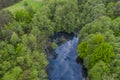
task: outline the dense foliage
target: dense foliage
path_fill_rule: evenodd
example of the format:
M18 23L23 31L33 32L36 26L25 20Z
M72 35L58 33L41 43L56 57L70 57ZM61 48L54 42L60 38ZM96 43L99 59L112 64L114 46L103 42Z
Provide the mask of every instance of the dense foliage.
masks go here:
M32 7L29 7L30 5L26 3L23 10L17 10L13 14L9 11L1 10L0 13L0 80L44 80L48 79L45 71L47 66L48 62L45 55L46 41L50 35L51 35L55 32L65 31L66 32L73 32L77 31L81 42L78 46L78 56L84 60L84 64L85 66L88 70L88 77L92 80L120 80L120 76L119 78L120 72L120 37L120 1L118 0L64 0L43 0L43 5L39 10L35 11L33 11ZM53 43L51 45L53 49L57 47L57 45ZM0 0L2 1L6 1L6 5L9 1L16 1L14 0ZM7 6L5 5L0 2L3 6Z
M34 13L31 14L28 9L24 10L19 10L14 13L14 15L8 11L1 10L0 13L1 17L0 15L0 33L1 37L0 42L0 80L45 80L47 79L46 68L48 64L48 62L46 59L44 48L45 48L45 43L47 35L42 34L42 32L37 28L40 26L36 25L37 26L31 24L35 24L34 20L37 21L36 16L37 18L39 12L34 14Z
M81 14L82 22L82 28L79 32L79 36L81 40L80 44L78 45L78 49L79 57L83 58L85 67L88 69L88 76L90 79L91 80L119 80L120 78L118 77L120 69L119 71L118 69L120 68L119 63L119 59L120 57L118 56L120 52L120 47L119 49L120 43L119 44L120 37L119 32L120 34L119 21L119 14L120 12L118 6L120 5L119 0L93 0L95 1L90 0L86 0L82 6L83 9Z

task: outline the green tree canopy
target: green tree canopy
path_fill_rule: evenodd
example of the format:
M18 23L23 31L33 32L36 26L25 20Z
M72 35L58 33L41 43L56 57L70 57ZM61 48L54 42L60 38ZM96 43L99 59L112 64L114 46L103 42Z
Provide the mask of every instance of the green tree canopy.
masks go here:
M66 0L64 1L59 2L60 5L58 5L55 11L54 18L55 23L56 25L56 29L55 27L56 31L65 31L70 32L75 30L75 27L76 29L79 25L80 21L78 16L79 8L78 10L77 0L73 1ZM60 4L61 3L63 4Z
M90 79L93 80L114 80L110 78L112 77L108 74L110 74L110 70L108 65L102 61L99 61L99 62L95 64L92 68L91 70L90 68L89 75Z
M105 63L109 63L111 61L111 57L112 58L115 56L113 48L109 43L103 43L99 45L93 52L91 56L91 64L92 66L96 64L97 62L101 60L105 62Z

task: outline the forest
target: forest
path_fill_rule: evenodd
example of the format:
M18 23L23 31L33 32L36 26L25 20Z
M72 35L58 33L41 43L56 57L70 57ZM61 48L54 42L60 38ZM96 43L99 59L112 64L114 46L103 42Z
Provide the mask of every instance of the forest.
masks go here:
M0 0L0 80L49 80L49 76L46 69L48 66L49 62L47 58L46 50L48 43L47 42L50 36L57 32L61 32L72 33L76 32L80 41L79 42L77 49L78 54L77 57L83 60L83 64L87 70L88 75L86 80L120 80L120 24L120 1L118 0ZM53 44L48 44L52 46L54 48L58 47L57 46L57 45L53 43Z

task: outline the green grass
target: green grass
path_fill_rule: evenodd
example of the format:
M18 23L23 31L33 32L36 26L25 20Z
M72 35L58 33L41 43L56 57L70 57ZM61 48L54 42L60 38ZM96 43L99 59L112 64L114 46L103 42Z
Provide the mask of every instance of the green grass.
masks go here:
M34 10L38 10L41 6L42 8L42 0L22 0L22 1L15 4L11 6L4 9L4 10L8 10L12 12L13 13L18 10L24 9L24 5L25 1L29 4L27 5L31 5L33 9Z

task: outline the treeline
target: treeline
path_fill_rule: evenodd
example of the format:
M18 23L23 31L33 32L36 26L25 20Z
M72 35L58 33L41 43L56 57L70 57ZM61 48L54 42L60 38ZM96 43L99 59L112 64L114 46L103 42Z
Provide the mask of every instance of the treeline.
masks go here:
M20 0L0 0L0 9L7 7L17 2L22 1Z

